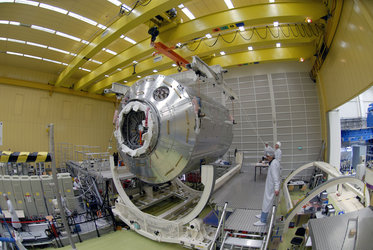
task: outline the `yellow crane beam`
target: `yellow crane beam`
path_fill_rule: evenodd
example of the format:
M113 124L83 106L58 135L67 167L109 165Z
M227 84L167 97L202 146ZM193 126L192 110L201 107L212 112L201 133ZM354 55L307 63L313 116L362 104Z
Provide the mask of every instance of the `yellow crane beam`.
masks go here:
M246 26L264 25L272 22L275 20L281 23L292 23L303 22L307 16L315 20L327 14L325 6L321 3L278 3L272 4L255 5L229 10L222 12L216 13L187 22L171 28L167 27L161 29L159 37L157 41L161 41L172 45L176 42L184 42L199 37L203 37L207 32L212 34L213 29L226 26L237 23L244 22ZM146 39L136 45L124 51L106 62L90 73L80 79L75 86L76 90L85 88L101 78L105 75L115 70L131 63L132 61L140 59L152 53L154 50L150 45L150 39Z
M117 101L114 95L110 97L96 94L79 91L76 91L72 89L61 87L54 87L56 86L40 83L34 82L15 79L0 77L0 84L10 85L13 86L24 87L41 90L47 91L51 94L55 93L53 92L72 95L83 97L90 98L98 100L111 102L115 103Z
M94 55L96 54L112 42L135 27L147 21L155 15L159 13L164 12L168 10L185 1L179 0L152 0L152 2L147 5L137 9L127 16L125 15L123 16L111 25L105 31L94 38L92 42L85 47L73 60L65 69L59 76L56 82L55 86L58 87L66 83L70 76L81 66Z
M272 32L279 34L274 34L278 38L268 35L264 40L262 35L269 30L264 27L251 31L241 32L241 35L237 34L230 34L223 37L226 40L231 41L234 36L237 37L230 43L226 43L221 39L212 47L209 46L214 43L216 39L210 39L207 41L196 41L194 44L185 46L181 49L175 51L184 58L188 58L194 55L198 55L199 57L203 57L214 54L219 54L220 51L224 50L227 54L241 52L247 50L248 45L253 46L253 48L260 47L275 47L275 43L279 42L286 46L286 43L298 44L301 45L313 43L323 31L315 32L310 32L308 37L307 35L303 37L295 32L290 32L286 27L283 29L284 33L280 32L283 27L272 28ZM158 62L154 62L152 57L137 64L136 69L137 74L133 76L133 68L129 67L108 77L89 88L89 92L94 93L101 93L106 88L110 87L113 82L132 81L136 79L137 75L143 76L145 75L152 74L152 70L156 69L159 71L169 68L173 62L171 59L165 58ZM296 30L296 25L291 25L287 28ZM309 53L306 53L303 58L308 58ZM309 26L315 30L316 30L316 25ZM262 49L258 50L254 49L260 53L265 50ZM315 48L311 48L311 53L315 51ZM248 41L244 39L251 37L252 38ZM187 46L192 48L188 51ZM198 49L194 50L197 47L198 45Z

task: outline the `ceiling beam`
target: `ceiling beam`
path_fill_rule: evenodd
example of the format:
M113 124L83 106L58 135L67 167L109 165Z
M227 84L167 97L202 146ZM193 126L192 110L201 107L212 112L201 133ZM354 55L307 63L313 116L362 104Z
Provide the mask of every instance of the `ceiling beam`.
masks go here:
M117 101L115 97L111 97L95 94L79 91L75 91L75 90L62 87L54 87L56 86L40 83L34 82L15 79L0 77L0 84L2 84L14 86L23 87L41 90L47 91L51 94L55 93L53 92L59 93L66 94L95 99L97 100L111 102L115 103Z
M206 41L196 41L194 45L189 45L192 49L199 45L198 49L192 52L185 47L175 50L179 55L185 58L189 58L194 55L198 55L200 57L210 56L214 53L218 55L220 51L224 50L227 54L247 51L247 45L253 46L255 50L249 53L255 54L257 50L259 54L265 49L257 49L257 47L267 48L270 47L274 47L276 42L281 42L283 47L289 42L293 47L296 43L300 46L308 45L314 42L322 32L319 30L319 34L310 33L310 37L303 37L296 33L286 32L279 34L278 38L268 35L266 39L262 39L255 33L248 42L238 34L236 34L236 39L230 43L225 43L221 39L212 48L207 45L213 44L216 38ZM131 67L126 68L97 83L90 88L89 87L89 92L94 93L101 93L106 88L110 87L113 82L132 81L136 79L137 75L144 76L144 75L153 74L152 70L156 69L159 71L164 70L171 67L171 63L175 63L171 59L164 57L160 62L154 62L152 57L137 64L136 69L137 74L133 76L133 68ZM266 31L266 28L261 28L256 31L263 35ZM242 34L243 37L250 37L251 32L247 31ZM224 37L227 40L232 40L234 33ZM302 57L306 59L308 58L309 53L305 53ZM295 25L288 27L294 29L295 29ZM273 32L276 33L275 29L280 30L280 28L275 28ZM315 51L314 46L311 51L311 53ZM316 26L314 24L313 26L314 31ZM298 37L294 36L295 33Z
M185 1L181 0L152 0L148 5L139 7L135 10L128 16L125 15L120 18L109 27L105 31L94 38L92 42L85 47L73 60L59 76L56 82L55 86L58 87L64 85L72 74L81 66L86 62L94 55L96 54L112 42L135 27L142 24L147 21L155 15L159 13L164 12L172 8Z
M256 5L239 8L213 14L196 19L166 30L161 29L160 35L157 41L159 41L173 45L177 42L184 42L198 37L202 37L207 33L212 33L214 28L236 23L240 22L244 22L246 26L251 26L267 24L275 20L281 23L290 23L303 22L306 17L311 17L314 21L327 14L325 6L321 3L277 3L275 4L270 4ZM75 86L75 90L83 89L102 78L107 74L115 70L131 63L132 61L140 59L151 54L154 50L150 45L150 39L146 39L141 42L124 51L106 62L85 76L81 78Z

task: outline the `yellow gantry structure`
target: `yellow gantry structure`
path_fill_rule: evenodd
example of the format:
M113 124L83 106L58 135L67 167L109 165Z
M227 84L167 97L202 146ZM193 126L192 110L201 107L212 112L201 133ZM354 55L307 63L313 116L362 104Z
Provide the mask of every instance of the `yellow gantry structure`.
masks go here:
M327 15L326 7L320 2L289 3L285 2L252 5L211 14L183 23L176 24L172 23L160 28L160 33L157 40L172 46L179 42L186 45L175 51L187 59L194 55L211 58L206 62L211 65L219 64L224 67L228 67L242 64L269 61L296 60L300 58L308 59L312 57L320 40L324 33L322 17ZM138 80L137 75L143 76L152 74L154 69L163 74L176 73L175 69L171 66L173 62L169 59L164 57L161 61L155 62L151 56L155 49L150 46L150 37L125 50L107 61L77 81L74 85L74 91L86 90L91 94L101 94L105 88L109 88L113 82L131 82ZM123 16L114 23L103 33L94 38L92 42L84 48L59 76L55 86L72 86L68 83L71 74L102 49L137 25L148 22L151 18L187 1L165 0L154 0L147 6L135 10L138 12L129 16ZM235 23L244 23L246 31L238 31ZM134 70L131 64L136 60L140 62L136 65L136 75L133 75ZM209 39L201 39L208 33L214 36ZM306 18L312 19L314 23L310 24L305 23ZM281 23L278 27L273 26L274 21ZM281 43L281 48L276 48L275 43ZM254 50L248 52L248 46L252 46ZM220 56L219 51L224 51L226 55ZM222 27L231 27L232 29L219 29ZM115 70L128 66L119 72ZM105 78L110 72L111 76ZM217 38L220 33L221 38Z

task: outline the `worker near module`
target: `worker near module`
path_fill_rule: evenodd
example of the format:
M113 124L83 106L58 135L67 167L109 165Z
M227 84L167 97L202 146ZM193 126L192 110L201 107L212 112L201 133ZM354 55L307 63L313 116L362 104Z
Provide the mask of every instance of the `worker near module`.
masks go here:
M256 226L265 226L267 222L267 218L270 210L271 209L274 198L274 197L279 195L280 185L280 162L276 159L275 154L276 153L272 150L267 153L267 158L269 162L268 174L267 175L265 186L262 208L261 214L256 215L256 218L261 219L253 224Z
M267 160L267 156L268 152L273 151L273 148L270 146L269 146L268 142L265 142L264 152L264 156L262 157L262 161L265 160Z
M14 208L12 203L7 194L4 193L3 195L6 201L8 208L8 212L10 213L11 217L12 225L14 229L18 231L21 227L22 227L20 223L18 223L19 221L19 219Z
M275 157L280 163L282 159L282 152L280 148L281 146L281 142L277 142L275 145Z

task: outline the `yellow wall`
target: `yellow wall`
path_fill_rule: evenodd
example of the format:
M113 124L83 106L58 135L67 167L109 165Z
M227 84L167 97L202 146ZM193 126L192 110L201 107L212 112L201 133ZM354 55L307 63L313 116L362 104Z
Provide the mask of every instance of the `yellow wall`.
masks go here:
M48 135L45 129L49 123L54 123L55 127L55 140L56 144L60 142L70 143L76 145L84 145L101 146L101 151L106 150L112 133L112 119L114 111L114 105L113 103L58 93L53 93L51 97L47 91L33 89L0 84L0 121L3 122L3 144L0 148L0 150L25 151L48 151Z
M323 65L319 74L320 88L325 98L325 111L329 111L336 108L364 91L372 85L373 79L373 1L367 0L362 0L358 1L344 1L341 17L331 48Z

